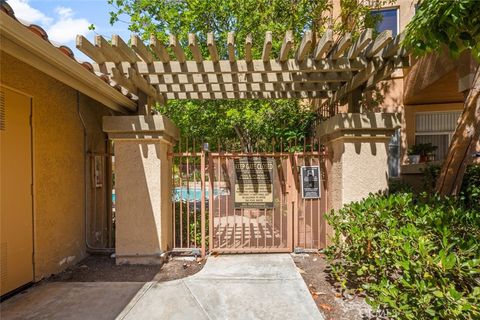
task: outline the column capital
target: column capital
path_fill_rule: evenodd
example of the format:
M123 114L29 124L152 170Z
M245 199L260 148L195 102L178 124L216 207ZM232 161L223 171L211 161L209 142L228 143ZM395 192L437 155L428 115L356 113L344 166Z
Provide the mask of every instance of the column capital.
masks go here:
M401 127L401 113L379 113L369 112L367 113L341 113L336 115L321 123L317 129L317 135L322 143L327 143L339 139L361 139L365 140L374 139L387 139L393 134L395 130Z
M180 132L177 126L167 117L160 115L136 115L132 116L103 116L103 131L107 133L110 139L117 140L153 140L162 139L173 144L179 140Z

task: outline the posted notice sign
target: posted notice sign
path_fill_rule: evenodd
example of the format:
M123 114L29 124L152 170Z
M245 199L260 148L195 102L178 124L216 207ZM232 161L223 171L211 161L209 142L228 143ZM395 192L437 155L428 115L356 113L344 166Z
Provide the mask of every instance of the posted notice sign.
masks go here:
M301 166L301 184L302 198L307 199L315 199L320 198L320 166Z
M273 193L273 174L274 162L272 158L260 157L253 157L249 158L244 158L234 159L235 175L235 208L273 208L274 204Z

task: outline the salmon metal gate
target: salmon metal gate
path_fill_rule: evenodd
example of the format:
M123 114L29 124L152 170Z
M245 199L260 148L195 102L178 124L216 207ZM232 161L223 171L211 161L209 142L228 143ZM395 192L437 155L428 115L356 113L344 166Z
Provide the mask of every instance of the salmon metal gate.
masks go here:
M173 165L172 176L174 184L172 195L174 222L173 226L174 242L173 251L198 254L213 253L256 253L304 251L315 251L326 247L327 241L327 223L324 216L327 210L326 152L325 148L313 139L303 139L278 150L267 152L246 152L210 151L207 144L190 143L185 140L180 142L173 154Z

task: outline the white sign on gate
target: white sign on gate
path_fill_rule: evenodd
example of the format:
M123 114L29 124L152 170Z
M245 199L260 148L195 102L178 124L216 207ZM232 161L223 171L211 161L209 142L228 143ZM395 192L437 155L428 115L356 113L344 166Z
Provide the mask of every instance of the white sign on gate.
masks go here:
M301 166L301 190L303 199L319 199L321 195L320 186L320 166Z

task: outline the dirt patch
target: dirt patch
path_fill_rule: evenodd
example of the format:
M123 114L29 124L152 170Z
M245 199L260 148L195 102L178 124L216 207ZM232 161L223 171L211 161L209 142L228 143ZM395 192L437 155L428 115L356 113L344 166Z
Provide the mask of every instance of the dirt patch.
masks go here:
M168 281L183 278L194 274L201 270L205 262L203 260L199 263L195 261L175 258L171 259L166 263L161 266L157 265L152 266L132 265L115 265L115 259L105 256L89 256L74 266L69 268L63 272L49 278L48 281L59 282L129 282Z
M373 316L371 308L365 301L364 297L354 296L349 296L345 297L331 282L328 276L328 264L321 254L303 254L301 255L292 255L297 267L308 287L321 313L325 316L326 320L339 320L378 319Z

